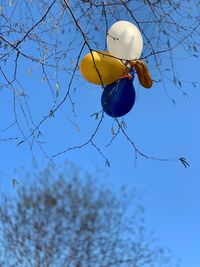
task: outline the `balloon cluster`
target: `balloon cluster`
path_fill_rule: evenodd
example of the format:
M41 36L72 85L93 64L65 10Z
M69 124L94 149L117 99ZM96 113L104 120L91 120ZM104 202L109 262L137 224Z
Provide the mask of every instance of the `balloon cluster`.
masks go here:
M135 102L135 90L133 85L133 81L136 71L139 81L143 87L148 88L152 87L152 81L147 66L143 61L139 60L143 47L143 41L141 33L135 25L127 21L118 21L112 25L107 34L107 45L109 52L105 51L92 51L83 58L80 64L80 71L85 79L90 82L97 85L102 85L104 89L102 94L101 101L102 107L106 114L112 117L119 117L128 113L132 108Z

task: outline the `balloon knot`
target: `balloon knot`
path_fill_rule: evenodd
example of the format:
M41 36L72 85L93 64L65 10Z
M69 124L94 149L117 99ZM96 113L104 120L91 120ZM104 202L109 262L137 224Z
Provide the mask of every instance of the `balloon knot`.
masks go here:
M127 73L129 74L125 74L121 77L124 78L129 78L127 79L132 80L134 78L130 75L132 74Z

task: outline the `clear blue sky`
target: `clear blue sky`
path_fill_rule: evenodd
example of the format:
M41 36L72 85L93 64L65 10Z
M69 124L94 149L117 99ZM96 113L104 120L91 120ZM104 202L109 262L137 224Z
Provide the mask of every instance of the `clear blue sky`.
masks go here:
M199 121L200 107L199 103L200 99L199 84L196 89L188 83L183 83L183 89L188 93L189 97L183 97L179 91L169 83L165 85L176 101L176 105L173 105L166 95L161 84L155 83L151 90L146 90L140 87L135 79L135 85L137 96L135 106L125 119L129 136L133 139L140 150L155 157L174 158L183 156L189 161L190 167L186 169L178 162L162 162L149 160L139 157L135 165L134 150L121 134L109 148L105 147L112 136L111 130L112 120L106 116L95 140L111 163L111 167L105 170L106 175L102 180L106 183L118 186L124 184L128 187L135 187L140 191L145 191L143 202L146 209L146 221L148 229L152 229L159 238L162 246L171 248L175 256L182 259L181 267L200 267L200 255L199 251L200 243L200 173L199 169L200 133L200 125ZM80 78L74 84L76 90L73 96L76 103L77 118L73 118L68 101L63 106L64 113L60 113L46 123L42 128L46 143L44 146L49 155L54 154L65 148L80 144L88 139L97 123L90 115L101 109L100 102L101 88L87 83ZM9 195L14 189L10 180L15 176L19 182L19 186L25 182L24 177L16 177L16 170L23 166L30 171L33 169L32 158L29 147L25 144L17 147L15 141L9 142L0 142L1 155L0 168L0 190ZM20 70L24 85L29 96L28 101L36 122L41 119L41 115L49 110L49 92L44 84L40 82L39 70L34 70L31 75L27 77L28 62L20 64ZM95 174L96 171L105 169L105 163L101 156L90 145L82 149L71 151L54 159L57 165L62 164L67 160L71 161L85 170ZM199 81L199 59L191 58L176 64L182 79L186 81ZM11 112L10 94L1 89L0 94L1 130L12 121ZM41 153L37 147L34 147L34 154L40 168L45 167L48 161ZM18 136L17 130L11 130L7 134L1 134L1 138ZM60 94L64 94L67 81L63 76L60 86ZM67 120L66 116L72 118L79 126L80 132ZM182 54L184 50L176 52ZM163 54L163 61L167 60Z

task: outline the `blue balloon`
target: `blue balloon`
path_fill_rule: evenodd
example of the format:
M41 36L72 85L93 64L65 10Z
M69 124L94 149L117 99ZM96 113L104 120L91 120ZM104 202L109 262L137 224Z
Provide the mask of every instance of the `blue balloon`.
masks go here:
M132 108L135 102L135 98L136 96L134 86L133 87L134 72L131 72L132 79L126 78L122 78L118 81L106 86L102 94L101 101L102 107L106 114L112 117L119 117L123 116L129 112Z

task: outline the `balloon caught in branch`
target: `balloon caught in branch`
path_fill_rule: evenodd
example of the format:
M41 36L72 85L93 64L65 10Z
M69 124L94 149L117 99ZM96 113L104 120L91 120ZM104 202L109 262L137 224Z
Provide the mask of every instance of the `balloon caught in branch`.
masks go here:
M105 88L102 94L101 101L102 107L106 114L112 117L119 117L123 116L129 112L132 108L135 102L135 90L133 85L134 73L134 72L129 73L131 74L126 75L120 79L120 80L105 87Z
M94 50L92 53L88 53L82 60L80 64L80 71L84 78L88 81L94 84L99 85L107 85L112 83L119 79L124 74L126 70L126 66L119 60L111 56L109 52L103 51L95 52Z
M134 60L140 58L141 52L142 54L143 45L143 41L141 33L135 25L127 21L118 21L112 25L107 34L107 46L110 53L112 55L120 59L129 60Z
M120 117L126 115L131 110L134 105L136 96L135 90L133 84L133 80L136 72L140 84L146 88L151 88L153 83L147 66L140 58L143 47L143 41L142 36L138 28L133 24L127 21L118 21L112 25L107 34L107 45L109 52L105 51L92 51L83 58L80 64L80 72L87 81L97 85L102 85L103 91L101 98L101 104L104 112L111 117Z

